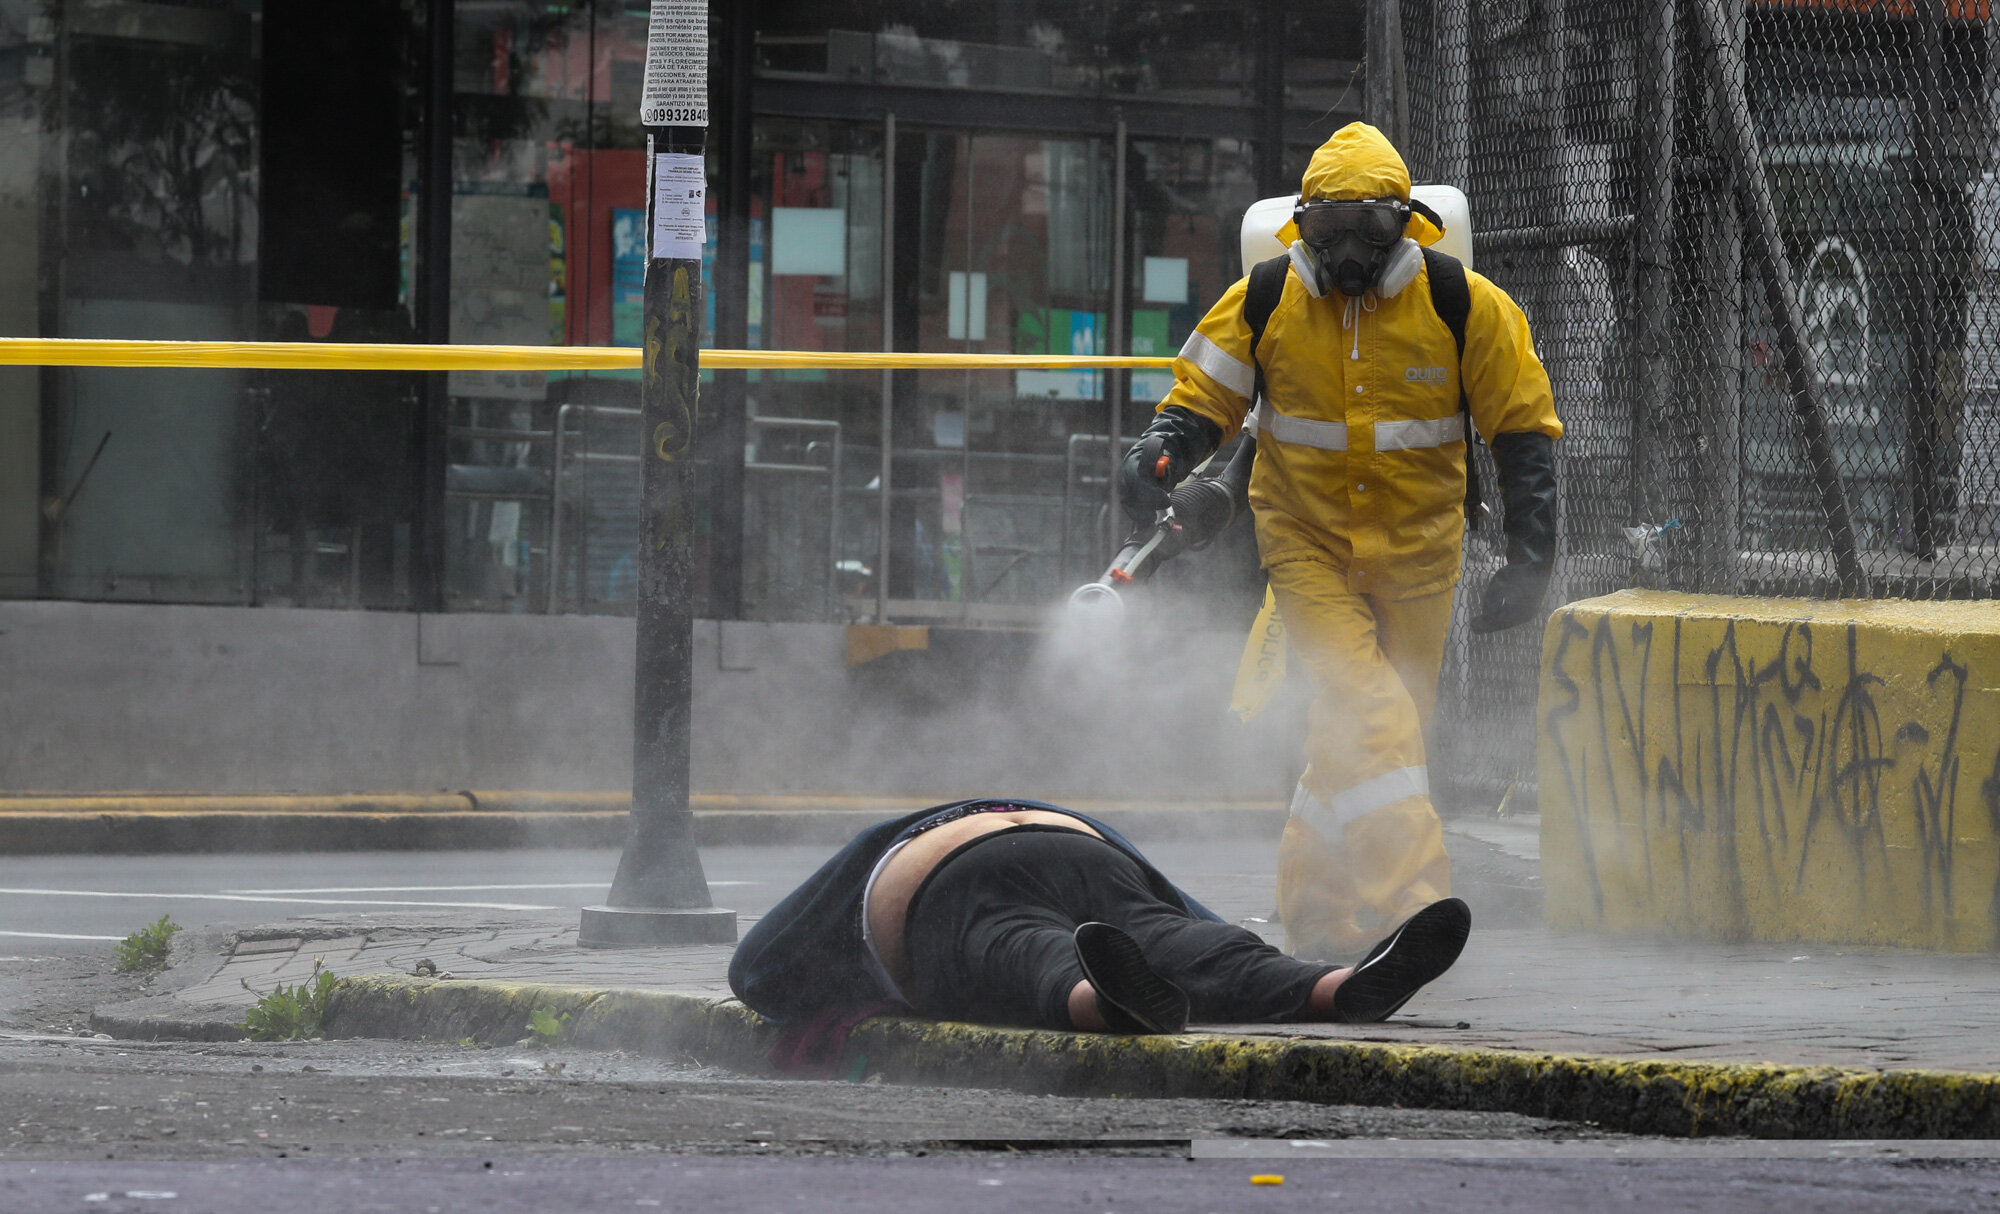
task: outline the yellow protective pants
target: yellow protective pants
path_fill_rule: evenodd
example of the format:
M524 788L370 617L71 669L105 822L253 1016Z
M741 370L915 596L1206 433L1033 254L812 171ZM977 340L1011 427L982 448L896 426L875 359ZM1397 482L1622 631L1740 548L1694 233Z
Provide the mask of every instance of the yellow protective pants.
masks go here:
M1292 654L1308 673L1314 692L1306 749L1307 767L1295 792L1278 854L1277 904L1291 952L1316 959L1352 959L1404 917L1450 893L1450 868L1437 815L1428 794L1424 733L1434 713L1437 683L1452 610L1452 591L1392 600L1352 592L1342 571L1318 560L1294 560L1272 566L1268 572Z

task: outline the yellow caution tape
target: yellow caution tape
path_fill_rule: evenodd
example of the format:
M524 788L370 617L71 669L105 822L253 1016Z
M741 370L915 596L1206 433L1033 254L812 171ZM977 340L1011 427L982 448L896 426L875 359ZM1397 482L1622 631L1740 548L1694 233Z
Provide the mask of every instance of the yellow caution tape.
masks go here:
M368 343L166 341L0 338L0 365L410 371L463 370L636 370L642 365L639 347L452 345ZM729 350L701 350L698 363L703 370L768 369L879 370L883 369L1092 370L1099 369L1170 370L1174 360L1166 357L1033 355L951 353Z

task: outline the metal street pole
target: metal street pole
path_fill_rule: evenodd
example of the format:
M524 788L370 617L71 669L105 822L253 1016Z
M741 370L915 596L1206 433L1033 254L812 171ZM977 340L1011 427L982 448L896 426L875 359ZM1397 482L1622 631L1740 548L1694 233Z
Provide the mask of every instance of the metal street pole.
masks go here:
M704 135L707 122L707 0L652 0L640 116L648 138L647 258L642 305L641 504L637 588L633 797L627 841L606 904L583 909L579 943L591 948L735 941L735 914L713 906L695 843L689 793L693 593L691 463L699 420L698 353L705 297L700 264L706 236Z

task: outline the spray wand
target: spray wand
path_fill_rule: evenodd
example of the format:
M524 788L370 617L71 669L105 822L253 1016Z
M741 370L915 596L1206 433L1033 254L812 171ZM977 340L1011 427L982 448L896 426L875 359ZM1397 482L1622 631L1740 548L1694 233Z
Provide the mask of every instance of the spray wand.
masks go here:
M1207 546L1247 508L1247 490L1255 454L1255 435L1246 434L1219 475L1205 478L1199 469L1169 493L1169 505L1150 522L1134 529L1101 577L1074 590L1069 601L1071 608L1122 607L1121 589L1150 578L1162 564L1183 552ZM1146 438L1141 460L1153 461L1157 476L1164 475L1170 461L1164 453L1164 439L1157 435Z

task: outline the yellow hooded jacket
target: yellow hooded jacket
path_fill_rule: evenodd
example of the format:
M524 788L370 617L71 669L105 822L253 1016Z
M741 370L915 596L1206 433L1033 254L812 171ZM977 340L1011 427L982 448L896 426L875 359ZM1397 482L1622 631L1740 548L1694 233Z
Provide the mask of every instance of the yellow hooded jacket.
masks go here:
M1352 592L1394 599L1433 593L1452 586L1459 577L1466 455L1459 409L1461 374L1474 425L1488 442L1498 433L1534 431L1560 438L1549 378L1536 355L1525 316L1505 292L1477 273L1466 272L1471 301L1462 365L1453 335L1434 308L1422 264L1403 286L1350 299L1334 291L1316 299L1293 268L1256 353L1264 369L1266 397L1250 494L1264 566L1300 559L1324 560L1345 573ZM1227 438L1239 431L1254 401L1251 335L1243 317L1247 278L1234 284L1200 323L1175 361L1176 383L1159 407L1182 406L1218 424ZM1355 122L1336 133L1313 155L1301 186L1306 199L1409 198L1410 176L1399 154L1375 128ZM1410 224L1418 244L1432 244L1442 233L1419 215Z

